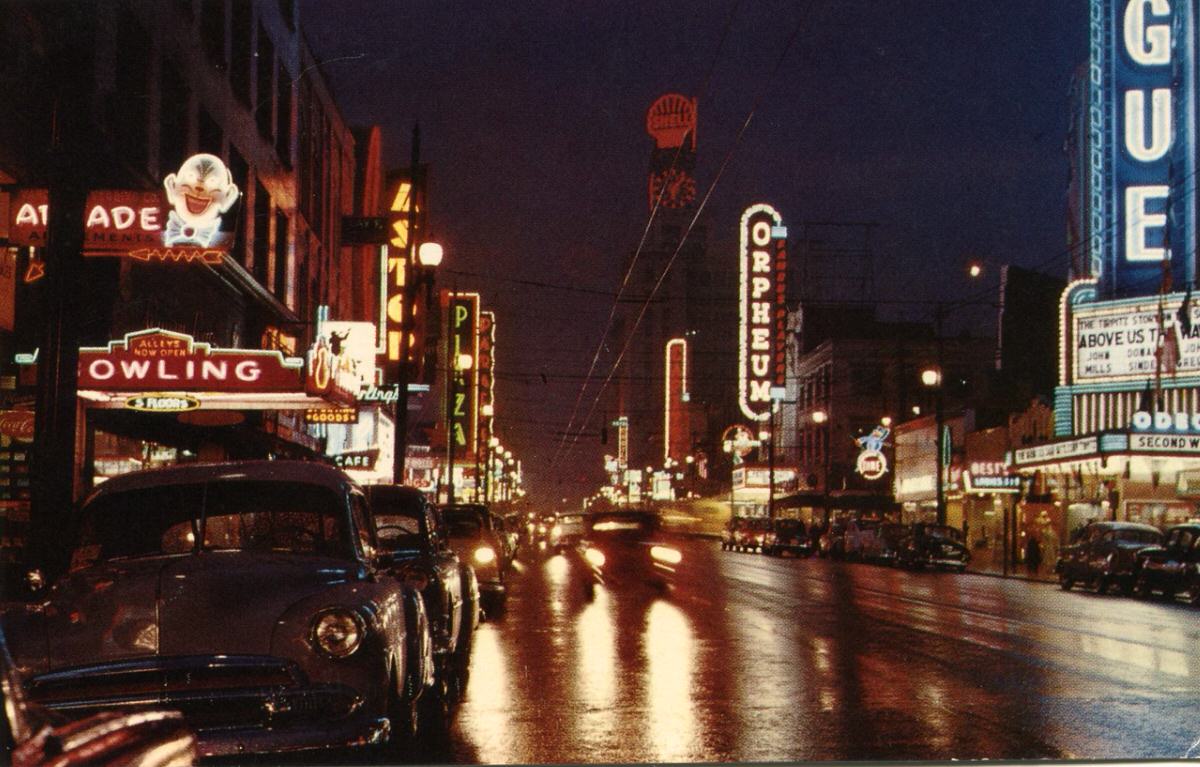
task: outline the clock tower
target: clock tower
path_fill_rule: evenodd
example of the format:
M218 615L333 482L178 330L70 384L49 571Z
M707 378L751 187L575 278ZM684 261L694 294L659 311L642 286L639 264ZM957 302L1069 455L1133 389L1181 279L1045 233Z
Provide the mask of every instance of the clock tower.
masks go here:
M651 211L657 206L671 210L693 208L696 200L696 186L694 178L696 137L696 99L676 94L665 94L655 101L647 111L646 130L656 141L651 158L648 183L648 204Z

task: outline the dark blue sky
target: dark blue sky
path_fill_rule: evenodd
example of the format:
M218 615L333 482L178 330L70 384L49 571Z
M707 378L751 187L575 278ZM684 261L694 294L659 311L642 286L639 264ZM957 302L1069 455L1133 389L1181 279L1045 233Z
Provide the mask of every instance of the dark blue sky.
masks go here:
M302 26L325 68L350 124L380 123L390 164L407 166L411 125L421 120L423 159L431 164L430 216L433 232L447 247L446 268L487 277L459 276L459 288L479 289L497 312L500 428L533 475L546 466L556 430L564 426L580 381L554 377L586 374L612 301L602 294L531 287L506 280L527 280L613 292L623 260L636 246L646 221L645 188L651 140L644 131L644 111L659 94L674 91L699 97L697 181L701 191L713 180L750 108L762 96L753 121L714 191L706 214L711 247L733 249L739 212L750 202L771 201L792 227L803 221L875 221L875 299L950 298L981 290L959 278L965 258L983 257L994 285L1000 263L1017 263L1066 277L1066 137L1071 73L1087 56L1087 6L1083 2L908 0L829 0L825 2L491 2L302 0ZM504 374L545 370L549 383L521 383ZM766 82L797 24L800 31L770 84ZM560 495L576 495L572 471ZM958 323L988 314L961 312Z

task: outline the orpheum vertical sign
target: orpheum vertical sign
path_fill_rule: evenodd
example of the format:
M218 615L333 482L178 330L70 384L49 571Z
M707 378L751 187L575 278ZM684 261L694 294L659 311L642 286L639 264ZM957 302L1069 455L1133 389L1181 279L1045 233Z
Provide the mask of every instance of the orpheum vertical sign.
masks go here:
M739 269L740 312L739 333L739 404L743 413L752 420L763 421L771 416L771 387L784 385L786 321L786 245L787 231L778 212L770 205L758 204L746 209L741 218Z

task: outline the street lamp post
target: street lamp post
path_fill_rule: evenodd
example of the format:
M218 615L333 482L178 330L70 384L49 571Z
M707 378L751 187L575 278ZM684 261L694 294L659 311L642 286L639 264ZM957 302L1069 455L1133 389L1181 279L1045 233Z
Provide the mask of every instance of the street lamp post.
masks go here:
M935 390L935 419L936 439L935 474L936 506L936 518L939 525L946 525L946 513L944 492L943 459L946 450L944 430L943 374L940 366L924 370L921 377L924 385Z
M823 524L828 524L829 518L829 477L830 457L829 453L830 443L828 436L829 426L828 427L829 415L825 410L815 410L811 416L813 422L822 426L823 443L821 452L822 460L822 502L824 514Z

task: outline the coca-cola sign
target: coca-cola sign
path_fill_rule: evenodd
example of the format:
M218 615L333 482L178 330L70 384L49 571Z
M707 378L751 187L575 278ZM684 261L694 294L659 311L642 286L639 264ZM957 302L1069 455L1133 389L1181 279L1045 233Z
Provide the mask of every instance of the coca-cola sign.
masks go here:
M34 412L27 410L0 410L0 434L23 442L32 442L34 437Z

